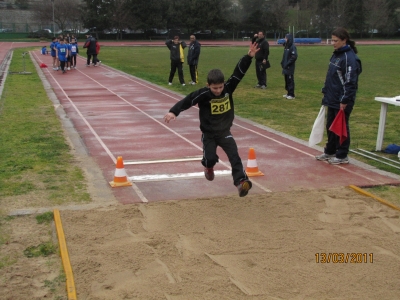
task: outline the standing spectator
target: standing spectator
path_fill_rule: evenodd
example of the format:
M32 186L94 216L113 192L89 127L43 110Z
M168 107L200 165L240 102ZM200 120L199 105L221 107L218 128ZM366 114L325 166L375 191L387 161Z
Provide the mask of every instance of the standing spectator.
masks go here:
M67 57L66 66L68 71L71 70L71 50L72 46L70 42L67 41L70 39L66 38L65 37L65 42L68 48L68 52Z
M259 31L258 34L255 34L252 40L252 43L256 42L258 44L258 48L261 49L256 53L255 60L256 58L255 66L256 70L256 74L258 82L255 87L258 88L265 89L267 86L267 76L266 69L270 67L268 59L269 53L269 44L267 40L265 39L263 31Z
M65 67L68 55L68 47L66 43L67 39L63 40L61 39L59 44L57 46L57 56L59 60L60 64L60 67L62 71L62 73L66 73Z
M72 40L71 47L71 56L70 54L71 60L71 68L75 69L76 68L77 56L78 52L79 54L78 44L75 38Z
M208 73L207 80L207 86L191 93L174 105L164 117L164 121L168 123L176 118L181 112L186 110L193 106L198 106L199 110L200 127L202 134L201 138L203 145L203 158L201 162L204 167L204 174L206 179L210 181L214 180L214 167L219 160L217 153L217 146L221 147L228 157L231 165L233 182L237 189L240 197L246 196L251 188L252 184L246 173L239 155L237 145L230 130L234 119L234 110L233 93L248 69L251 65L252 59L259 49L256 48L256 44L251 44L247 55L241 57L229 79L225 82L224 75L220 69L213 69Z
M169 49L170 50L171 70L170 68L169 83L167 84L171 85L176 71L177 68L178 70L179 80L183 87L185 84L183 72L184 52L184 50L182 49L186 48L186 43L183 41L179 41L179 36L175 36L173 40L169 40L165 43Z
M69 34L68 32L65 38L67 39L67 42L68 44L71 43L72 39Z
M190 43L187 58L190 72L191 80L188 84L194 85L198 83L198 71L197 69L199 58L201 48L201 44L197 41L195 36L191 34L190 39Z
M283 57L281 62L282 70L282 74L284 75L285 83L285 88L287 92L283 97L290 100L295 99L294 89L295 89L294 75L295 67L295 62L298 56L296 47L294 44L293 34L286 34L285 39Z
M98 65L101 65L101 61L99 60L98 55L100 52L100 47L101 49L100 44L97 39L96 37L96 63L98 63Z
M87 39L83 47L87 49L87 62L86 66L89 67L90 65L90 61L92 58L92 62L95 67L97 62L96 45L96 39L90 35L86 35Z
M53 37L50 46L51 54L53 62L53 70L58 70L58 66L57 51L57 46L58 42L56 37Z
M358 79L359 75L362 71L361 61L356 54L358 52L354 41L350 40L350 36L347 30L343 28L337 28L332 33L332 42L334 51L331 57L322 93L324 94L321 104L328 107L327 116L327 122L326 126L328 139L323 154L316 156L316 160L327 161L331 164L349 164L348 155L350 143L350 137L349 118L355 102L356 94L358 87ZM347 134L347 138L340 145L340 138L329 129L340 109L344 111Z

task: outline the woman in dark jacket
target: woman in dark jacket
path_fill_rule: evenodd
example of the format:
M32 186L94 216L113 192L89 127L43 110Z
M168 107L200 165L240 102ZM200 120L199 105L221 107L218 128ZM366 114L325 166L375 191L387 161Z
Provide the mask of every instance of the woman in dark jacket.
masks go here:
M281 63L282 69L282 73L285 79L285 88L287 92L283 97L290 100L295 99L294 88L295 88L294 77L295 66L295 62L298 56L296 45L295 47L292 34L287 34L285 37L286 42L284 44L284 48L283 57Z
M356 54L358 49L355 46L355 42L351 40L349 34L345 28L338 28L332 32L332 43L334 47L334 51L331 58L324 86L322 89L323 97L321 104L328 107L327 118L327 122L326 126L328 138L323 154L316 156L316 160L327 161L331 164L349 164L348 155L350 143L350 137L349 118L355 102L356 94L358 87L358 79L359 75L362 71L361 61ZM347 137L340 145L340 138L329 129L336 116L340 110L344 111L347 133Z

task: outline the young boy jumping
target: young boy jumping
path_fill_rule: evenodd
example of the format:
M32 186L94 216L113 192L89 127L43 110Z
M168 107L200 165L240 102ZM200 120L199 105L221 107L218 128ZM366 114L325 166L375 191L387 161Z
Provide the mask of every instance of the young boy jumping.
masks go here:
M230 131L234 117L234 104L232 94L250 66L253 58L258 50L256 43L250 45L248 53L240 59L228 81L224 83L224 76L220 69L214 69L209 72L207 78L207 86L193 92L175 104L164 117L164 121L168 123L173 120L183 111L188 109L193 106L198 105L200 122L200 128L202 132L203 154L202 164L204 167L204 173L207 180L212 181L214 178L214 170L213 168L218 161L217 146L220 146L227 155L232 168L233 183L237 187L240 197L246 196L253 185L248 178L239 155L237 145Z

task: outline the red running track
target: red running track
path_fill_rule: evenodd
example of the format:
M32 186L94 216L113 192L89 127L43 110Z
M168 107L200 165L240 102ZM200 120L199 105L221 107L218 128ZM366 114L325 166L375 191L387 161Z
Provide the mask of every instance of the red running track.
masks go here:
M165 125L162 118L172 105L183 96L104 65L97 67L84 67L85 61L81 56L77 65L83 66L66 74L51 70L51 57L42 55L37 50L30 53L39 66L43 62L50 67L41 69L50 84L67 115L80 135L88 151L102 171L106 181L113 181L117 156L123 156L126 173L133 183L133 187L110 188L120 203L131 203L229 196L238 197L236 189L233 185L229 163L223 151L218 150L220 161L215 168L217 172L215 180L211 183L205 179L200 161L202 153L197 107L186 111L174 122ZM334 166L324 162L315 161L314 156L321 151L309 147L303 142L260 125L237 117L232 128L232 132L237 142L244 165L246 166L249 147L256 150L258 168L266 175L261 177L252 177L253 187L249 194L261 194L270 192L325 188L353 185L366 186L389 184L400 184L399 180L361 166L353 159L349 165Z

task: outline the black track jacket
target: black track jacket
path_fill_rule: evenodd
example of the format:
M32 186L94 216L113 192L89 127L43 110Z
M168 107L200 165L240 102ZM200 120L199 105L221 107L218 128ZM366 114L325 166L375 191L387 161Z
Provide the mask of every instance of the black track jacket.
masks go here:
M202 88L190 94L178 102L168 111L174 113L176 117L183 111L188 109L193 106L198 105L199 109L200 128L202 132L209 133L228 131L232 125L234 118L234 104L232 94L250 66L252 61L252 57L246 55L241 58L236 66L232 75L224 85L224 89L219 97L215 96L208 87Z

